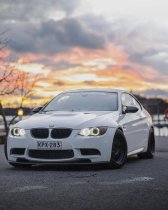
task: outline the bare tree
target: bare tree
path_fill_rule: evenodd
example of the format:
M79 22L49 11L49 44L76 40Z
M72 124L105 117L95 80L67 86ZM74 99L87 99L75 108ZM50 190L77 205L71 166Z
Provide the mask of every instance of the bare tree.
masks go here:
M0 96L4 95L11 94L14 92L17 87L17 82L19 78L18 72L16 71L15 67L11 66L10 66L9 62L6 61L3 56L2 56L4 52L7 47L8 42L8 38L6 36L6 31L0 33Z
M35 85L38 80L38 74L34 75L35 74L31 74L28 72L21 72L19 76L19 82L18 86L17 93L20 97L21 99L20 108L22 108L24 102L28 99L29 99L34 89Z
M10 95L14 94L14 93L18 87L18 84L20 76L19 77L20 72L19 72L15 69L14 68L10 68L8 64L8 67L3 65L4 66L0 66L0 115L2 115L3 121L4 123L6 135L8 132L8 127L6 118L5 113L3 107L2 100L2 96Z
M12 94L18 95L16 96L21 98L20 103L18 108L22 107L25 100L27 100L30 96L37 80L37 75L32 74L25 72L19 71L14 67L13 67L6 61L0 56L0 115L1 115L3 119L6 136L7 136L9 128L9 127L13 122L16 119L17 115L16 115L12 118L10 122L7 122L5 112L3 107L2 98L8 95L14 95ZM5 31L4 33L0 33L0 55L2 55L7 45L8 41L5 37Z
M31 97L31 95L33 92L35 85L38 80L38 74L34 75L35 74L31 74L28 72L20 72L19 77L18 86L16 90L16 93L17 95L20 99L19 109L23 107L24 102ZM11 120L9 123L9 127L17 117L17 115L15 115Z
M29 99L32 93L38 78L38 75L31 74L27 72L19 72L17 76L17 80L16 84L13 84L13 91L12 91L9 93L7 90L6 94L4 91L3 94L5 95L9 94L14 94L15 92L15 96L16 94L19 99L20 97L20 103L18 107L18 109L23 107L24 102L28 99ZM5 129L6 134L8 133L9 127L14 121L18 116L17 113L8 123L6 119L6 117L2 106L1 99L0 101L0 109L1 113L0 113L3 117L3 118ZM1 95L1 91L0 93Z
M6 133L7 136L8 128L7 122L6 118L2 103L2 101L1 97L5 95L13 94L17 87L17 83L19 78L18 72L12 67L10 67L8 63L7 65L3 58L3 57L4 56L0 56L0 115L2 115L3 120ZM1 33L0 34L0 51L1 55L2 55L4 50L5 50L6 46L7 46L8 40L5 35L6 33L7 32L3 32Z

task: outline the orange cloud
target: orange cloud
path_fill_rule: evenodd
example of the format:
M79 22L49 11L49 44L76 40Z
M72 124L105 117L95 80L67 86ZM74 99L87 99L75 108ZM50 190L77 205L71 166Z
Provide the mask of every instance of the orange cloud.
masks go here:
M31 106L43 103L50 99L54 96L61 91L69 89L79 88L94 87L100 87L121 88L131 90L131 89L140 91L155 87L155 88L168 89L168 85L160 83L158 78L161 77L156 69L153 69L147 66L138 64L131 61L128 55L124 52L122 48L111 43L106 49L100 50L89 50L77 48L72 49L70 52L56 54L51 56L47 55L37 54L26 54L19 56L17 61L13 64L21 70L28 72L39 72L39 80L36 84L34 91L34 96L26 101L24 105ZM59 65L57 68L52 65L40 63L40 59L45 59L52 62L56 64L62 61L66 61L69 65L65 66L59 68ZM17 96L13 96L9 99L5 99L6 103L17 104L18 99ZM7 51L6 55L10 53ZM35 101L35 96L37 96Z
M10 55L10 51L8 50L1 50L0 53L0 59L2 59L6 58Z

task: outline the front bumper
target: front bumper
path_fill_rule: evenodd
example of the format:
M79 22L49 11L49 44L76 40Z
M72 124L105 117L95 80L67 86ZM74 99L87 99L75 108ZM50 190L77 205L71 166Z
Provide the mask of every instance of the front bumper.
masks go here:
M9 134L7 142L7 152L8 162L14 162L32 164L48 163L53 164L75 163L79 164L86 163L98 163L109 162L111 157L111 152L114 135L116 131L116 128L108 128L106 133L99 137L86 137L78 135L79 130L73 130L71 134L68 138L60 139L53 139L50 137L46 139L41 139L33 138L30 133L30 130L26 130L26 135L23 137L14 137ZM62 141L62 150L52 150L53 155L52 155L50 150L42 150L37 149L37 141ZM11 152L15 149L20 149L24 151L17 153ZM70 151L71 155L64 155L64 151ZM58 158L53 156L58 153L63 153ZM45 157L41 156L37 156L41 153L45 153ZM32 155L32 150L33 152L34 155Z

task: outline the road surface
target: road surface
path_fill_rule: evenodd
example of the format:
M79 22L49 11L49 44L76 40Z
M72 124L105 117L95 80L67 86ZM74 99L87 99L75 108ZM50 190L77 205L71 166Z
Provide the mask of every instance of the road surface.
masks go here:
M168 210L168 152L157 152L156 157L152 160L140 160L136 157L129 158L127 164L122 169L116 170L111 170L98 166L82 166L65 167L47 166L33 167L29 169L16 169L9 166L5 159L3 152L3 146L0 144L0 210L26 210L30 209L37 210L72 210L94 210L98 209L103 210L119 210L123 209L128 210Z

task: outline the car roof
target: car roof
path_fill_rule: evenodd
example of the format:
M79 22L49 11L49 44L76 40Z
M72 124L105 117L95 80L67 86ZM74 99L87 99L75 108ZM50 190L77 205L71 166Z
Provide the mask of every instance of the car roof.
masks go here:
M87 88L83 89L77 89L66 91L64 91L64 93L75 92L115 92L119 93L126 92L125 90L120 89L106 88Z

